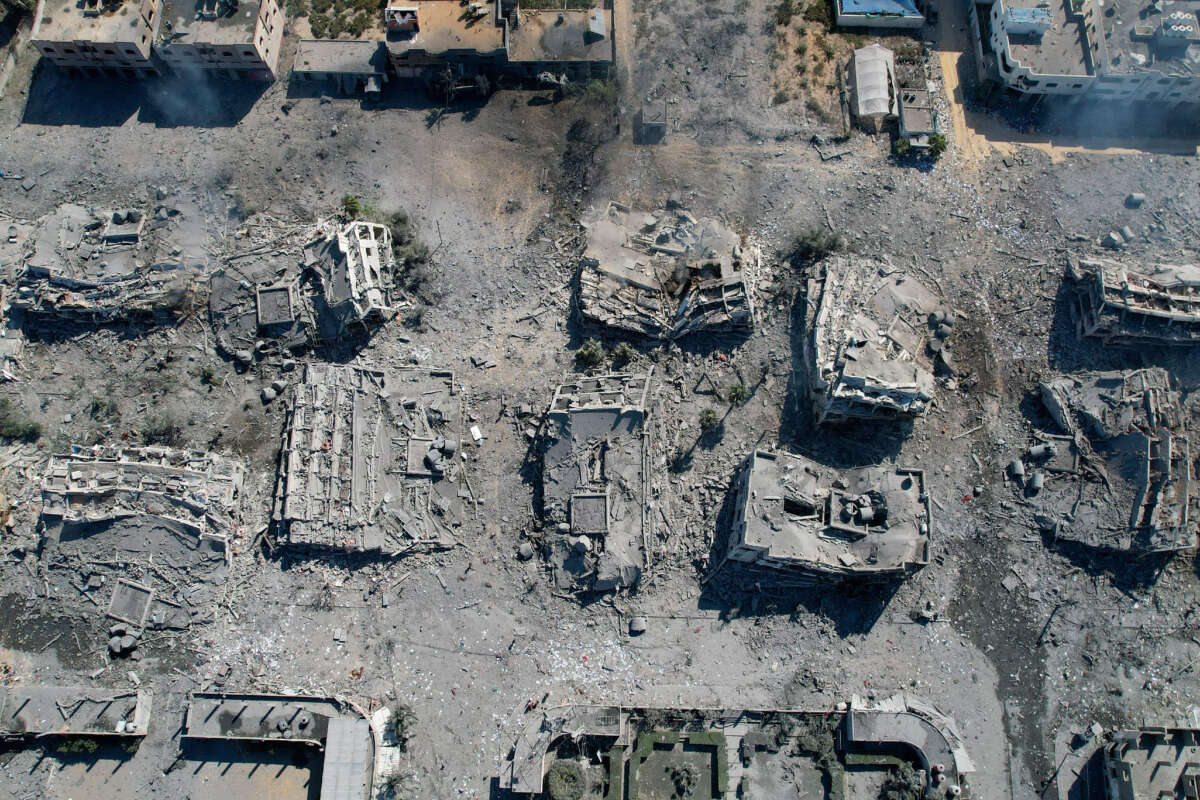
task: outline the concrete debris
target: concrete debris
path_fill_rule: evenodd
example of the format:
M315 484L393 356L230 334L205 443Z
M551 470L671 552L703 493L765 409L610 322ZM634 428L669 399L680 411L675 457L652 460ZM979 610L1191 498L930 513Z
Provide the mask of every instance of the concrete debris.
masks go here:
M646 542L652 531L650 456L650 429L646 422L652 375L612 374L585 378L558 387L547 412L542 440L544 524L559 531L551 536L551 556L557 585L561 588L602 591L636 585L646 564Z
M273 517L278 527L278 541L286 546L348 552L362 551L391 556L419 546L441 547L454 544L453 530L464 523L465 510L472 499L461 450L461 415L452 372L417 369L383 371L325 364L306 365L303 382L294 387L280 460Z
M1079 335L1099 338L1109 344L1148 346L1158 345L1193 346L1200 343L1200 265L1156 266L1146 272L1134 271L1112 261L1081 259L1070 264L1068 275L1074 285Z
M1038 388L1049 414L1068 435L1032 447L1026 457L1063 476L1051 486L1038 470L1023 488L1016 470L1010 470L1014 483L1030 496L1040 495L1039 526L1055 537L1101 548L1156 554L1196 548L1198 532L1190 511L1196 500L1195 478L1180 393L1173 388L1169 374L1160 367L1133 371L1087 373L1043 383ZM1120 521L1121 509L1127 509L1127 519Z
M834 423L854 418L877 419L913 418L926 414L933 399L934 365L929 354L949 368L949 358L940 354L950 348L955 313L941 305L937 297L916 279L882 263L846 256L833 256L820 264L820 275L808 281L804 359L815 418L820 423Z
M211 453L201 453L158 447L130 448L98 445L90 448L75 446L70 453L51 457L42 480L42 519L46 540L57 544L65 529L73 525L86 529L104 522L133 518L148 519L194 537L207 548L223 553L237 521L245 469L239 462Z
M178 210L150 222L139 209L102 212L67 203L40 220L23 259L24 268L11 299L12 309L31 323L57 324L72 322L92 325L128 321L144 324L166 324L177 320L202 305L203 249L191 240L190 230L202 215L195 209L181 216Z
M804 573L819 579L859 578L892 579L910 574L929 564L932 523L932 512L923 471L903 468L873 467L838 472L800 456L754 451L743 462L734 483L733 520L727 555L730 560Z
M659 211L649 214L610 204L605 213L588 225L588 243L580 265L579 308L586 319L605 328L660 339L676 339L695 332L747 332L754 328L754 306L748 286L760 258L756 247L743 246L738 235L720 223L710 219L698 220L685 210Z

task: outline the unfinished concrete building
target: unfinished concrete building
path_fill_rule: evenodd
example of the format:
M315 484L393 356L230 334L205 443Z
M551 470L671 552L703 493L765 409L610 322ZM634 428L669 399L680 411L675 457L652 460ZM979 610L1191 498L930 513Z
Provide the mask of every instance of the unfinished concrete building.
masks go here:
M57 543L64 526L73 523L89 526L110 521L133 518L151 519L194 537L200 544L224 552L239 516L245 469L239 462L214 454L155 447L130 448L98 445L90 448L76 447L69 453L50 457L42 482L42 519L47 539Z
M1112 742L1103 749L1103 764L1108 800L1194 800L1200 796L1200 729L1160 726L1115 732Z
M1078 330L1081 335L1102 339L1107 344L1150 346L1194 346L1200 343L1200 265L1157 266L1135 271L1109 260L1081 260L1072 262L1067 274L1074 281Z
M19 685L0 688L0 738L22 739L46 735L94 737L103 740L124 740L144 737L148 730L154 694L146 690L116 691L109 688Z
M636 585L646 564L646 542L651 534L650 433L646 422L651 375L614 374L585 378L557 387L546 415L541 442L542 449L543 519L551 529L549 548L556 583L560 588L603 591Z
M25 321L57 326L69 322L91 325L118 322L166 324L195 309L200 303L202 267L193 256L203 245L190 242L189 230L180 231L183 215L176 209L172 215L163 208L151 219L140 209L100 211L66 203L39 221L23 261L24 268L9 302Z
M937 296L913 277L885 264L852 256L833 256L820 265L820 274L807 282L806 325L803 356L814 416L818 423L834 423L856 418L889 420L918 418L927 412L933 399L934 367L950 368L949 340L954 324L954 312L942 307Z
M321 748L323 755L319 800L364 800L372 795L374 758L374 743L369 722L350 705L337 699L294 695L204 692L193 692L189 697L182 738L196 740L245 742L272 745L313 746Z
M743 461L735 485L734 511L727 552L729 560L789 571L814 579L892 579L910 574L929 564L932 512L922 470L879 466L838 472L796 455L755 451Z
M1172 388L1170 376L1161 367L1127 372L1097 372L1062 378L1039 385L1043 404L1067 437L1048 437L1011 463L1008 471L1016 486L1039 507L1039 525L1053 536L1101 548L1146 553L1165 553L1197 547L1196 496L1191 453L1178 391Z
M140 78L157 74L157 69L151 57L153 43L159 29L161 0L69 0L63 7L46 8L31 44L48 61L70 73L92 76L109 75L131 78Z
M304 247L304 266L316 275L321 285L322 293L317 311L318 337L333 340L354 327L363 330L381 323L394 314L393 284L395 265L390 232L386 226L364 221L352 221L342 227L330 221L319 226L320 235Z
M588 785L600 787L604 797L679 797L670 777L674 769L686 764L699 779L691 796L698 798L770 798L811 796L795 778L795 773L816 770L818 794L822 779L849 783L844 765L855 764L856 774L875 773L865 784L877 788L898 760L917 765L926 797L957 797L966 791L975 767L953 720L927 700L905 693L871 702L856 696L830 709L652 708L611 705L562 705L532 716L500 771L499 787L515 796L544 797L555 763L567 759ZM810 752L792 745L800 737L823 748L835 763L816 764ZM865 796L846 791L848 797Z
M588 224L588 243L580 267L579 310L588 321L616 331L662 339L677 339L692 333L724 331L743 334L754 328L754 308L748 284L757 260L757 252L743 248L738 234L712 219L699 220L680 208L649 213L635 211L612 202L600 217Z
M369 97L377 97L387 81L387 52L382 42L366 40L345 41L341 40L301 39L298 43L292 70L292 78L299 83L331 86L340 93L348 95L364 94Z
M284 18L275 0L252 0L243 3L238 0L162 0L163 23L155 44L155 53L178 73L196 70L232 78L245 78L268 81L275 79L283 36Z
M281 545L319 551L366 552L392 557L417 547L449 546L456 540L452 531L463 523L472 495L461 450L461 415L452 372L418 369L383 371L327 364L309 364L302 382L295 387L281 451L273 517Z

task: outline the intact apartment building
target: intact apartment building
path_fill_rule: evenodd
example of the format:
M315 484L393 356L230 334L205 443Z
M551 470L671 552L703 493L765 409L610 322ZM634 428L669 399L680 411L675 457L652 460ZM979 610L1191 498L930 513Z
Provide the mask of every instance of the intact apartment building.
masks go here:
M1157 0L1149 5L1129 0L1031 0L977 0L968 6L972 24L979 34L976 52L986 76L1009 88L1025 94L1070 96L1129 101L1150 101L1170 105L1200 102L1200 75L1192 70L1200 54L1200 3L1195 0Z
M275 78L283 35L284 19L276 0L162 0L162 23L155 45L155 52L164 63L176 70L205 70L225 77L270 80Z
M67 71L91 76L110 75L125 77L141 77L157 74L157 69L151 57L153 42L160 23L160 0L129 0L110 2L99 0L60 0L45 4L38 36L32 40L32 46L48 61Z

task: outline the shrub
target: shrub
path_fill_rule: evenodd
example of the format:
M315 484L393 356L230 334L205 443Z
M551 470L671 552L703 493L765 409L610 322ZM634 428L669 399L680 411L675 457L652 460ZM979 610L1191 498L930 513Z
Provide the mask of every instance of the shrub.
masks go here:
M611 351L611 359L614 367L623 367L632 361L635 356L635 352L631 346L627 343L621 342Z
M699 781L699 772L693 764L685 762L671 767L670 775L674 790L674 797L683 799L694 797Z
M592 367L597 366L604 362L605 358L605 351L603 345L595 338L586 340L576 353L576 359L586 366Z
M171 447L175 447L182 441L183 435L182 427L176 419L168 414L164 413L150 419L142 431L142 440L145 445L159 445Z
M945 151L947 147L947 141L944 135L940 133L935 133L930 136L930 154L935 159L939 158Z
M208 386L217 386L223 382L218 380L215 368L210 365L203 365L198 372L198 376L201 383Z
M844 245L844 241L840 235L823 227L815 226L798 235L793 246L790 260L794 266L799 266L819 260L842 249Z
M361 219L371 216L374 212L370 205L357 196L347 194L342 197L342 209L345 214L352 219Z
M585 91L588 99L593 102L612 105L617 101L618 97L616 82L593 79L586 84Z
M892 148L893 154L898 157L903 157L908 154L911 148L909 140L905 138L898 138L893 141Z
M42 426L32 420L17 406L7 398L0 398L0 438L9 441L33 441L40 437L42 430Z
M732 405L743 405L749 398L749 392L746 386L740 383L730 387L727 393L727 400Z
M556 760L552 765L546 776L546 781L548 793L551 800L580 800L583 796L585 788L582 771L578 764L573 761L561 760Z
M702 411L699 418L699 424L702 431L709 432L715 431L720 426L720 419L715 410L709 408Z
M788 26L790 23L796 11L793 0L783 0L775 7L774 16L774 21L777 26Z
M771 104L776 106L785 104L790 100L790 96L785 89L778 89L775 94Z
M827 28L833 27L833 16L829 0L812 0L805 10L803 16L806 21L822 24Z
M401 751L406 751L408 744L417 721L416 715L408 705L395 701L389 707L390 714L387 731Z

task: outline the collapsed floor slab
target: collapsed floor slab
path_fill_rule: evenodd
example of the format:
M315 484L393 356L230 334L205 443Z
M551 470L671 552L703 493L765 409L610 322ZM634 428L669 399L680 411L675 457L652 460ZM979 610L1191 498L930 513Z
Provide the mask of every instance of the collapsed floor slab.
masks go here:
M933 363L949 368L949 340L955 321L954 313L942 305L936 295L911 276L882 263L856 257L834 256L819 264L819 274L807 282L806 326L803 357L814 416L818 423L834 423L854 419L902 419L922 416L930 409L934 387Z
M1200 345L1200 265L1156 265L1134 270L1113 261L1081 259L1070 264L1067 277L1073 282L1078 328L1080 335L1098 338L1109 344L1191 346Z
M683 209L662 210L652 213L636 212L612 202L601 217L588 224L588 243L581 262L579 305L582 315L589 321L609 329L655 338L674 339L696 332L749 331L754 327L754 308L748 284L757 261L757 250L743 247L739 236L722 224L710 219L698 220Z
M585 378L558 387L547 412L541 440L544 522L556 531L549 546L557 584L563 588L607 590L636 585L646 564L646 542L653 527L648 508L651 499L649 466L650 434L646 421L651 375L612 374Z
M1098 548L1149 554L1192 549L1197 546L1197 529L1190 510L1196 499L1192 459L1179 392L1173 388L1169 374L1160 367L1126 372L1091 372L1044 382L1038 387L1045 407L1067 437L1045 437L1008 465L1008 476L1015 486L1037 509L1036 523L1053 537Z
M455 541L453 529L463 524L466 509L472 497L460 448L461 416L452 372L411 368L389 371L323 364L308 364L303 381L294 387L280 460L273 517L277 525L280 545L319 550L396 555L419 546L450 546Z
M52 734L61 736L80 735L91 737L145 737L150 722L153 694L146 690L120 692L102 688L46 686L0 686L0 737L19 737Z
M734 486L734 516L726 555L730 560L791 571L818 579L863 578L886 579L908 575L929 564L932 512L922 470L876 466L839 472L796 455L755 451L742 462Z
M1113 741L1103 749L1103 764L1108 800L1134 800L1138 798L1200 797L1200 727L1153 726L1134 730L1119 731L1113 734Z

